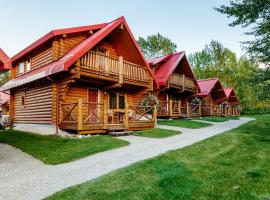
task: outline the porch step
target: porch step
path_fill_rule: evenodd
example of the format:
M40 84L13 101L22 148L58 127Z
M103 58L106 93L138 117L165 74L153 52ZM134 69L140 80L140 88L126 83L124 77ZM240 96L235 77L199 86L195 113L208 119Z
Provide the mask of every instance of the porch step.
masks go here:
M109 132L108 134L115 137L120 136L125 136L130 135L132 131L112 131L114 132Z

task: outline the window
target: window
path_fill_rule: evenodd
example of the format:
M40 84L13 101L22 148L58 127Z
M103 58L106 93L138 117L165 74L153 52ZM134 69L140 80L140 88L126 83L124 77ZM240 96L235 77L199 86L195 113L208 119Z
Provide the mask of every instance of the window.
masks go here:
M23 91L20 93L21 105L23 107L25 107L25 91Z
M23 74L24 73L24 69L25 63L23 62L22 61L19 65L19 74Z
M125 109L125 97L126 96L122 95L117 96L119 97L118 106L119 109Z
M116 109L117 107L117 95L115 94L110 94L109 99L109 105L110 109Z
M31 62L29 60L26 64L26 72L29 72L31 69Z
M109 97L109 108L112 109L125 109L125 96L121 94L119 94L111 93Z

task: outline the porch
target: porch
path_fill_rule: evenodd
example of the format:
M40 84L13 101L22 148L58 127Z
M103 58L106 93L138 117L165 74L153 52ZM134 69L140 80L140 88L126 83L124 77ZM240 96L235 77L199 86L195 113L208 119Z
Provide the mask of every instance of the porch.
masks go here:
M156 123L156 107L144 107L140 105L130 105L126 104L124 109L108 109L108 101L103 101L102 103L92 102L86 102L79 98L77 102L62 103L60 107L60 119L59 128L64 130L73 131L82 134L86 134L105 133L117 130L138 130L149 129L154 127Z
M202 106L202 116L240 116L240 111L236 109L231 106L225 107L220 106L222 105L206 105Z
M79 66L81 76L90 77L94 79L104 80L109 81L120 84L120 85L124 84L128 84L137 86L146 87L152 86L152 78L147 68L143 66L133 63L129 62L125 60L120 55L118 58L109 56L103 54L98 52L90 51L82 57L78 61L76 65Z
M182 106L182 104L181 100L176 100L170 99L167 101L159 101L159 106L157 109L157 116L159 117L178 118L180 117L185 118L189 118L189 117L193 118L200 117L201 115L201 105L200 103L195 105L188 102L186 102L185 106Z

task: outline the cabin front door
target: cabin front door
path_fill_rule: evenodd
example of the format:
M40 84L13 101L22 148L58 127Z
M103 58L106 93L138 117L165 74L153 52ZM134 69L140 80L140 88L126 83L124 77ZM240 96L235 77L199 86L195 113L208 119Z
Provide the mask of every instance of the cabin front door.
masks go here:
M97 123L99 120L99 113L98 96L98 90L96 89L88 89L88 103L87 101L88 112L87 121L90 123Z
M124 124L125 116L125 94L119 93L110 93L109 96L109 105L108 122L111 124L119 124L123 125Z

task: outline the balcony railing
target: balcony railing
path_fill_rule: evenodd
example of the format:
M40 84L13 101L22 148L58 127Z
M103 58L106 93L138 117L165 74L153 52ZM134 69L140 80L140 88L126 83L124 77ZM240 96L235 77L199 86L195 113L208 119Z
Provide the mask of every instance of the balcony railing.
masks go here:
M169 85L173 87L179 87L183 89L181 90L187 90L194 91L196 90L196 86L193 80L189 78L184 76L185 75L181 75L173 73L169 80Z
M112 78L118 79L120 84L131 81L132 82L142 82L147 83L151 81L152 79L148 71L145 67L123 60L123 57L120 56L118 59L108 56L102 54L97 52L90 51L82 57L81 56L80 62L80 66L92 70L94 70L100 74L111 77Z

